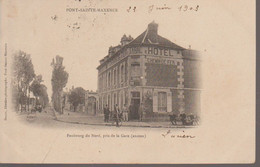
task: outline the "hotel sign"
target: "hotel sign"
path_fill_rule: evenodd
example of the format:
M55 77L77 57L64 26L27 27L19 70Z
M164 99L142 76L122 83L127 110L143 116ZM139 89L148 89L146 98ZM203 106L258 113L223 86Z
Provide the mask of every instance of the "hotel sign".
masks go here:
M149 46L147 47L134 47L130 48L129 53L132 54L142 54L149 55L162 56L166 56L170 57L177 56L179 54L178 51L177 51L173 49L161 47Z
M137 47L133 47L129 48L121 53L117 56L112 59L112 60L108 62L107 68L111 67L112 66L124 58L129 55L143 55L152 56L169 57L177 57L182 55L176 51L177 50L162 47L152 46L139 46ZM159 61L157 60L151 60L151 62L155 63ZM174 64L171 62L166 62L163 64ZM164 62L164 60L160 60L163 62ZM174 60L169 60L172 61Z

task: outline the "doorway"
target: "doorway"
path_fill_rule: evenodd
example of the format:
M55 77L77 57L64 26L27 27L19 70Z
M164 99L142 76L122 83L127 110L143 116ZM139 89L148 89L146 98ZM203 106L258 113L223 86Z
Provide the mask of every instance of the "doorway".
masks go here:
M140 102L140 92L131 92L131 106L132 106L129 114L130 114L129 116L131 120L134 120L139 119L138 108L139 110Z

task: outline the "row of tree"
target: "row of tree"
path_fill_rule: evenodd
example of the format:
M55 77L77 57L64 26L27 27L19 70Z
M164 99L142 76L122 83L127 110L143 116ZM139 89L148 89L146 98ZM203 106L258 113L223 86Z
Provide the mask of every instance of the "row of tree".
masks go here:
M61 114L63 114L65 106L66 101L69 102L72 107L73 107L73 111L76 111L78 106L81 104L84 104L85 100L85 90L81 87L74 88L72 89L68 92L64 93L63 89L66 85L68 81L69 74L65 71L65 67L63 65L63 57L59 56L55 56L57 57L52 61L51 66L53 67L52 76L52 81L51 79L52 85L52 97L53 107L55 111ZM65 99L68 98L67 100Z
M13 73L12 84L12 89L13 101L17 110L30 111L30 104L32 103L32 99L35 99L35 104L40 104L44 107L48 106L49 100L47 92L47 87L43 83L43 79L41 75L36 75L34 69L30 54L23 51L17 51L13 56L12 75ZM52 102L54 110L62 115L64 110L65 104L65 98L64 94L63 89L66 85L68 81L69 74L65 71L65 67L63 65L63 58L60 56L56 56L56 58L52 61L51 65L53 69L51 82L52 84ZM82 87L78 87L69 91L67 95L67 101L73 106L73 110L76 111L79 104L84 104L85 100L85 91ZM30 97L31 92L33 93L34 97Z
M36 75L35 73L33 64L31 60L30 54L26 54L28 53L22 51L18 51L13 55L12 74L12 81L11 79L12 85L12 99L14 103L17 110L28 111L30 110L30 107L29 107L32 102L32 97L30 97L31 91L35 97L35 101L36 105L38 103L45 107L49 102L47 91L47 87L43 84L42 85L43 80L41 75Z
M63 63L63 57L59 56L56 56L56 62L53 58L51 65L53 67L52 76L51 83L52 81L52 97L53 107L57 113L63 114L65 105L65 100L63 97L63 89L66 85L68 80L69 75L65 70L65 68L62 63Z
M73 105L73 111L76 112L77 108L80 104L85 104L85 92L86 92L82 87L78 87L76 88L71 90L68 95L68 101L71 105L72 107Z

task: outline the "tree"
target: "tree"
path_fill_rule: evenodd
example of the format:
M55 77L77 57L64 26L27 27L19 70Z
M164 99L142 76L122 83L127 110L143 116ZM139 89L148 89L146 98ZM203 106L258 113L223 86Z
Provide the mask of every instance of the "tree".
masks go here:
M32 63L30 55L22 51L18 51L13 55L12 74L13 75L12 82L13 90L12 88L13 94L13 99L16 105L16 107L19 111L19 104L21 105L21 109L24 104L26 109L26 104L28 104L27 110L29 110L29 98L30 94L29 85L35 76L34 69L34 67Z
M43 76L39 75L37 76L36 76L30 87L30 89L33 93L36 98L36 103L40 103L44 108L48 103L49 101L47 91L47 87L43 84L40 83L43 82L42 77Z
M41 83L42 81L41 76L37 76L37 78L36 76L30 87L30 89L33 93L35 97L39 97L41 94Z
M41 86L42 90L41 93L42 91L42 95L40 97L40 99L39 99L44 109L49 103L49 99L47 91L47 87L44 85Z
M66 86L68 79L69 74L65 71L65 67L62 65L63 59L62 57L58 56L56 56L56 63L53 58L52 64L51 64L53 68L52 75L52 93L53 91L52 98L53 106L56 111L62 114L63 113L61 104L62 100L61 101L62 91L65 86Z
M74 109L74 113L75 112L79 104L84 104L85 100L85 91L82 87L78 87L74 89L73 89L70 93L68 97L68 99L69 103L73 105Z

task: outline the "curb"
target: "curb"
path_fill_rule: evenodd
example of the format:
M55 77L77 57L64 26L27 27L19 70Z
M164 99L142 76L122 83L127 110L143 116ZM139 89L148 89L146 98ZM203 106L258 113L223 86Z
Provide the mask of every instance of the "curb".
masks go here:
M143 125L123 125L123 124L118 127L133 127L148 128L197 128L197 126L165 126L157 125L159 126ZM111 123L109 124L91 123L85 123L77 122L65 121L58 119L53 119L56 121L65 123L76 124L88 125L99 126L115 126L115 127L117 126Z

